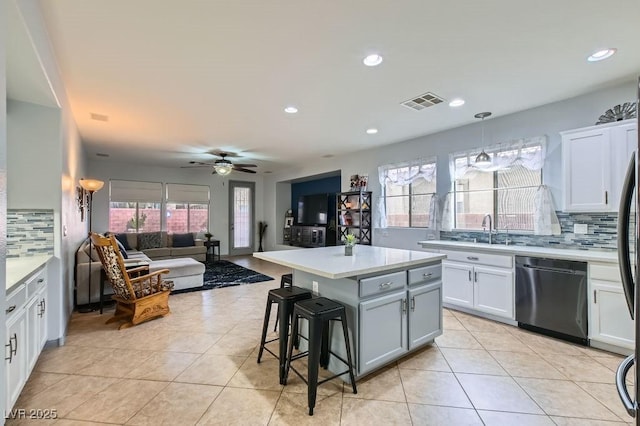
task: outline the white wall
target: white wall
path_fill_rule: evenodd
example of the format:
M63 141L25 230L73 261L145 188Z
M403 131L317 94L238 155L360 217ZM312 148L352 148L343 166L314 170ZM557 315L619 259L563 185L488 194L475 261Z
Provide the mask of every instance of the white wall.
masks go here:
M108 215L109 207L109 179L171 183L209 185L210 192L209 230L221 243L220 249L222 254L228 254L229 248L229 198L228 189L230 180L255 182L256 186L255 195L256 211L254 224L256 233L255 241L257 250L257 222L264 219L263 178L259 175L235 172L224 178L217 175L212 175L209 169L189 169L143 166L137 164L123 163L106 160L89 160L86 176L105 181L105 187L94 194L93 203L93 230L97 232L108 231L109 219Z
M325 160L321 159L265 177L265 194L275 194L265 198L266 220L276 223L283 221L283 206L277 202L282 199L277 194L278 183L340 169L342 174L342 190L349 190L349 175L365 173L369 175L369 189L373 192L374 206L381 195L377 169L379 165L403 161L411 158L437 156L437 190L439 194L446 194L450 188L448 157L450 153L481 146L481 129L480 122L403 142ZM561 206L562 189L561 144L560 131L593 125L602 113L613 106L636 99L635 77L626 82L585 95L508 115L485 120L485 146L515 139L546 135L548 139L547 159L543 171L543 181L550 187L557 207ZM388 228L384 230L374 229L373 240L374 245L413 249L417 248L417 241L426 239L428 230ZM282 232L281 227L277 226L267 231L267 249L273 249L277 234ZM469 115L473 115L478 111L469 111ZM428 120L428 109L424 115Z
M6 273L6 201L7 197L6 170L7 159L6 154L7 147L6 102L0 102L0 277L0 281L5 287ZM6 99L6 47L7 37L6 30L7 26L6 17L8 11L6 1L0 1L0 99ZM6 399L5 390L6 386L2 385L0 388L0 413L6 413L6 408L5 403ZM1 363L0 368L0 383L6 383L6 376L5 363ZM4 291L0 291L0 302L2 306L5 306L6 295ZM5 327L0 327L0 342L5 342ZM4 310L0 310L0 324L5 324L5 314Z

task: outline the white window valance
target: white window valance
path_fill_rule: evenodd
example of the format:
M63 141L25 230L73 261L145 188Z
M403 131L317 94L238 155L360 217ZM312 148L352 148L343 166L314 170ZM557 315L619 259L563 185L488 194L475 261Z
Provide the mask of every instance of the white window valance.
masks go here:
M546 147L547 143L546 136L541 136L532 138L515 140L486 147L481 147L466 151L450 154L450 170L452 181L463 178L467 178L478 172L490 172L509 169L517 166L521 166L531 170L542 170L546 155ZM486 153L490 156L492 161L489 166L479 166L475 165L475 158L482 152L483 148Z
M110 201L115 202L137 202L162 203L162 183L156 182L128 181L120 180L110 180Z
M201 185L179 184L166 183L166 201L174 203L208 203L210 199L210 190L209 186Z

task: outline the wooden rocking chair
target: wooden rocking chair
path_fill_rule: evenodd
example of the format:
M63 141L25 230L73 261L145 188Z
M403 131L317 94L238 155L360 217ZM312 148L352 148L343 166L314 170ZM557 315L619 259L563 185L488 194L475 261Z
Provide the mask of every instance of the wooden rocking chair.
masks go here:
M123 320L127 322L120 325L119 329L127 328L145 321L166 315L170 313L168 298L173 286L173 281L163 281L161 275L169 273L169 269L164 269L149 273L148 265L127 270L114 235L104 237L95 233L91 233L90 238L97 251L108 280L113 287L114 293L112 297L116 302L115 315L105 323L110 323Z

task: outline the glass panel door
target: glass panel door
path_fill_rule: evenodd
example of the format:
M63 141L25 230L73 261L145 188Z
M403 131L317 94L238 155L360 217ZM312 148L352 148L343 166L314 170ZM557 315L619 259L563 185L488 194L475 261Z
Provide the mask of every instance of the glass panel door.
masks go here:
M249 254L254 252L254 196L255 184L251 182L230 181L229 191L230 197L230 239L229 255L234 255Z

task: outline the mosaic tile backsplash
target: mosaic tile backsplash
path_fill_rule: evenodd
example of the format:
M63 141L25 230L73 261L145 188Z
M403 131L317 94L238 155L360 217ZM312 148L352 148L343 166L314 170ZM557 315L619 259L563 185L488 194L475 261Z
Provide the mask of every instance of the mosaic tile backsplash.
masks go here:
M509 238L514 245L548 247L569 249L600 250L616 250L617 239L616 235L617 213L569 213L557 211L557 215L561 226L561 235L555 236L539 236L527 234L509 234ZM440 231L440 240L463 241L469 241L488 242L488 234L481 231L452 231ZM588 234L574 234L574 224L588 224ZM507 235L502 232L493 236L494 242L498 244L504 244Z
M53 210L21 210L7 209L7 258L12 258L48 254L54 255L54 219Z

